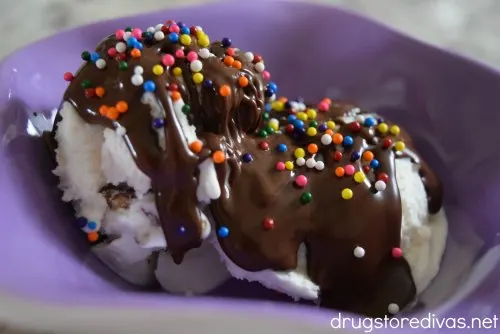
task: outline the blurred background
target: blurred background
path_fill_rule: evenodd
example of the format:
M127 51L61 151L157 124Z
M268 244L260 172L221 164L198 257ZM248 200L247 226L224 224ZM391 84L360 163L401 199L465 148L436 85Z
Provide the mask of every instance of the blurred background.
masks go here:
M337 5L371 17L418 39L474 57L493 66L500 67L500 45L498 37L500 30L500 0L307 0L326 4ZM1 0L2 8L0 15L0 31L9 33L2 41L0 59L14 50L35 40L69 28L101 20L140 13L167 7L182 6L214 0Z

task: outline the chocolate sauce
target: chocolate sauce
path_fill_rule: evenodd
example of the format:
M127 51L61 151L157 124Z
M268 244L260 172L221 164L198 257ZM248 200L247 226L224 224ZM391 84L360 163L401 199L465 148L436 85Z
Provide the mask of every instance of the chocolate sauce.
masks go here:
M392 249L400 246L402 208L395 175L395 159L409 157L393 150L393 145L386 147L384 139L407 140L407 150L411 149L409 137L403 133L392 135L377 132L376 125L344 124L342 116L369 115L349 103L333 102L325 112L318 111L314 123L323 124L323 129L307 120L303 132L298 125L291 133L281 132L272 133L267 120L276 117L282 126L295 111L287 104L278 111L264 111L267 93L259 56L249 57L241 51L218 42L207 47L214 56L201 59L203 83L195 84L187 56L190 51L199 52L198 38L201 32L191 27L191 42L187 47L166 38L157 42L152 35L143 34L140 59L132 57L130 46L123 55L109 55L107 51L121 41L114 36L108 37L97 46L96 51L106 62L106 69L98 69L90 59L77 73L65 93L64 100L72 104L80 116L89 124L97 124L113 129L126 128L125 139L139 168L151 178L161 223L173 261L180 263L186 252L201 245L201 225L196 194L198 166L216 150L223 150L226 160L215 166L222 195L208 205L218 228L227 228L228 236L218 236L221 247L230 259L245 270L294 270L297 266L297 250L302 243L307 247L308 276L321 287L322 305L377 316L387 315L387 305L394 302L402 308L415 297L415 287L406 259L391 256ZM165 114L164 145L160 145L149 105L140 101L145 87L134 85L131 80L135 67L141 65L143 79L154 81L156 88L154 93ZM197 136L204 144L202 152L192 153L173 109L172 94L174 90L180 91L183 101L191 107L187 118L196 128ZM322 162L324 169L295 165L293 170L276 171L277 162L295 161L294 152L296 148L306 148L311 144L317 145L317 152L305 156ZM420 162L422 176L429 198L429 210L433 213L438 211L441 205L442 190L435 175L425 163ZM332 120L341 126L334 133L353 137L352 145L323 145L321 141L326 122ZM101 105L113 106L119 101L126 101L129 109L113 121L99 113ZM366 179L358 183L350 176L337 177L334 169L352 164L356 172L363 171ZM153 75L152 67L161 63L165 54L177 55L183 49L183 57L178 57L172 66L163 65L164 74ZM379 165L373 168L362 157L365 151L372 152ZM298 188L294 181L297 175L305 175L309 181L304 188ZM382 174L385 178L386 190L380 191L373 185ZM365 250L364 258L356 258L352 252L358 246ZM341 197L342 189L351 189L353 197L347 200ZM105 94L101 97L91 96L97 86L104 88ZM311 136L305 133L308 126L316 127L318 134ZM286 144L287 152L277 152L278 144ZM221 94L220 88L227 85L231 95ZM239 79L246 76L248 85L241 85ZM353 159L355 151L360 157Z

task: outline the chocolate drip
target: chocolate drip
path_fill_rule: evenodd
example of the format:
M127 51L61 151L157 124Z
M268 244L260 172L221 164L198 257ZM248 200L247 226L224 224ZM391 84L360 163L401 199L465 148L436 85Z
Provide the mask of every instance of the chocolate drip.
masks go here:
M181 263L184 253L201 245L201 225L196 194L200 164L218 150L225 152L225 160L215 165L222 196L209 204L218 229L227 229L219 237L219 243L229 258L244 270L291 270L297 268L297 252L301 243L307 248L308 274L321 288L322 305L373 315L385 315L388 303L408 304L415 296L415 287L405 257L391 257L392 249L400 247L401 215L401 201L396 180L395 159L417 157L416 153L400 154L385 144L384 139L406 140L408 150L413 150L408 136L402 132L396 135L377 133L374 125L365 126L344 121L344 116L368 115L351 104L336 102L317 114L315 121L321 125L333 119L340 126L334 132L354 138L352 145L344 148L340 145L323 145L321 139L322 129L318 135L309 136L297 130L287 133L284 128L266 138L266 132L255 133L267 125L267 118L274 117L286 125L288 116L296 113L287 105L280 111L264 112L266 91L263 75L256 70L258 59L248 60L242 51L228 48L227 41L214 43L207 47L213 56L201 60L203 67L203 82L195 84L189 62L185 58L190 51L199 52L200 31L191 27L191 43L187 46L165 39L156 42L151 34L141 40L144 46L138 59L130 56L130 47L126 53L110 56L107 51L121 41L114 36L107 37L96 49L107 65L103 71L90 61L82 67L71 83L64 97L87 123L126 129L125 139L139 168L151 178L160 220L170 253L176 263ZM165 125L160 136L152 126L151 106L140 101L145 89L130 82L135 68L140 65L143 69L143 79L153 81L156 87L154 95L164 114ZM170 91L177 90L191 109L187 115L204 147L200 152L192 152L174 108ZM315 143L319 151L308 155L323 162L324 170L296 166L291 170L276 171L277 162L294 161L293 151ZM428 194L430 213L436 213L441 205L442 190L436 177L425 163L420 162L422 179ZM113 121L99 112L101 105L113 106L119 101L126 101L129 109ZM356 172L364 171L365 179L357 184L352 177L336 177L333 170L351 163ZM171 67L163 63L164 74L153 75L152 67L161 64L163 54L176 55L180 49L184 51ZM375 168L368 168L361 158L351 162L353 152L363 155L364 151L371 151L380 164ZM101 98L89 97L81 86L103 87L106 92ZM374 185L381 173L385 173L387 188L380 192ZM299 173L309 178L306 186L299 189L294 181ZM354 195L348 201L341 197L342 189L350 188ZM361 246L366 253L360 258L353 256L353 249ZM239 66L226 65L224 59L229 53ZM277 152L276 146L286 144L287 152ZM247 85L240 85L242 75L248 80ZM334 158L335 151L343 152L341 158ZM222 94L221 87L230 89ZM161 29L168 32L168 24Z

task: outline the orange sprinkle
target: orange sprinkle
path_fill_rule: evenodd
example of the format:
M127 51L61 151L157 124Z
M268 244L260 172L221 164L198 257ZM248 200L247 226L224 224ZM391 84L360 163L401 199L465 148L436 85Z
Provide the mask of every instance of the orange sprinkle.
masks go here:
M224 97L230 96L231 94L231 90L229 86L227 85L222 85L219 90L219 94Z
M119 113L123 113L127 111L128 110L128 106L127 102L123 101L118 101L116 105L116 109Z
M99 86L95 88L95 94L99 97L103 97L105 93L105 89L104 88Z
M365 151L362 156L365 161L372 161L374 158L374 154L370 151Z
M136 59L141 57L141 51L139 49L135 49L135 48L130 52L132 53L130 53L133 58L137 58Z
M109 119L113 120L117 120L119 116L119 114L118 110L114 107L109 107L111 108L108 108L106 115Z
M280 97L278 100L284 103L286 103L288 100L288 98L284 97Z
M327 129L325 132L325 134L328 134L332 136L334 135L334 133L332 129Z
M308 145L307 149L310 154L314 154L318 152L318 146L316 144L312 143Z
M242 76L239 77L238 82L241 87L246 87L248 85L249 81L246 77L242 75Z
M213 161L217 164L223 163L225 160L225 156L224 152L218 150L214 152L212 156Z
M342 167L337 167L335 170L335 175L338 177L343 177L345 173L344 168Z
M176 101L181 99L181 95L180 92L176 91L172 91L171 93L171 97L173 101Z
M104 105L101 105L99 108L99 113L103 116L105 116L107 114L108 110L108 106Z
M326 103L328 104L331 104L332 103L331 99L327 98L325 98L321 101Z
M334 135L333 136L333 142L338 145L339 143L340 145L343 141L343 136L341 134L337 133Z
M240 69L242 68L242 63L239 61L235 60L232 65L233 68Z
M97 232L91 232L87 234L88 241L94 243L92 242L96 242L98 240L99 236Z
M226 56L224 59L224 64L226 64L228 66L232 66L234 62L234 58L230 56Z
M189 146L192 152L193 151L195 153L199 153L201 152L203 147L203 143L201 141L197 140L195 141L193 141Z

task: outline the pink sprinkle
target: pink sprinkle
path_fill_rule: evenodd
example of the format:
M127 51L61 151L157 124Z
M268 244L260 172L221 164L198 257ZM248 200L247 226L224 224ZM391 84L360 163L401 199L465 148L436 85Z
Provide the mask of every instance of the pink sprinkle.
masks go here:
M169 31L173 33L179 33L180 31L180 29L178 25L176 24L171 24L169 27Z
M285 165L284 162L278 161L280 162L277 162L276 166L276 170L281 171L283 171L285 169Z
M262 75L265 81L266 80L270 80L271 76L269 72L268 71L264 71L263 70Z
M234 49L230 47L226 49L226 54L229 56L233 57L235 53Z
M107 54L111 57L116 57L116 56L118 53L116 49L117 48L112 47L107 50Z
M318 110L324 112L328 111L329 107L328 103L325 102L325 101L318 103Z
M190 62L192 62L198 59L198 54L196 52L192 51L190 51L187 55L187 60Z
M175 59L172 55L168 54L166 54L162 57L162 61L163 65L167 66L171 66L175 63Z
M300 175L296 177L295 182L297 185L298 186L302 188L306 186L308 182L308 181L307 177L303 175Z
M349 164L344 167L345 173L346 175L350 176L354 174L355 172L355 167L353 165Z
M392 256L395 258L401 258L403 256L403 252L401 248L396 247L392 249Z
M122 29L118 30L117 30L115 34L115 36L118 40L122 40L123 39L125 35L125 31Z
M183 58L184 56L184 51L182 49L178 49L177 51L176 49L175 56L175 57L179 58Z
M134 28L132 31L132 36L138 39L142 38L142 30L138 28Z

